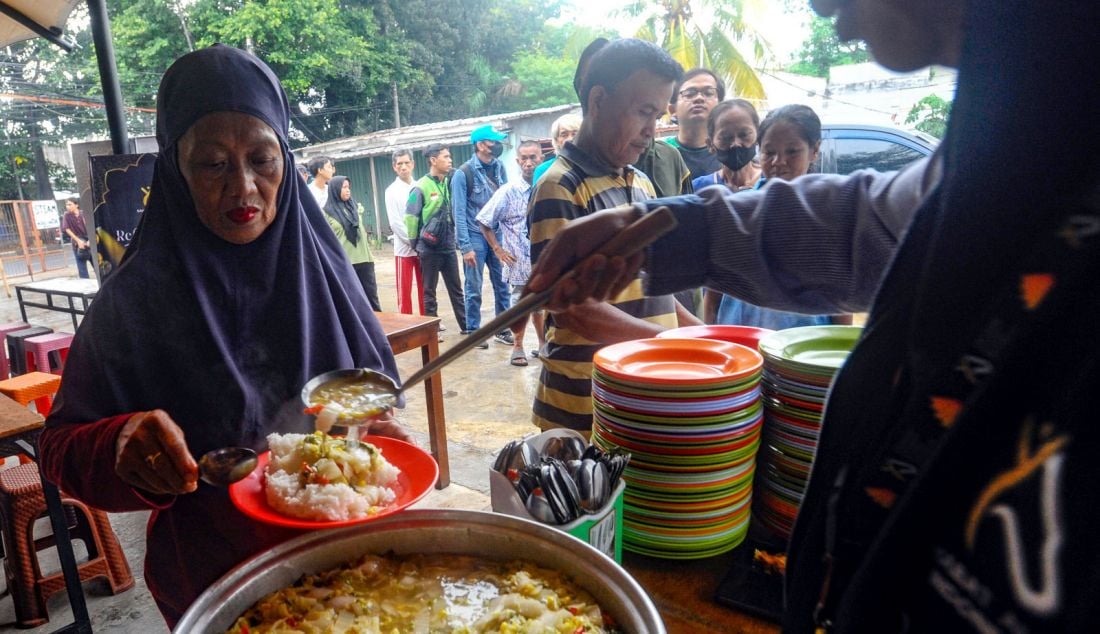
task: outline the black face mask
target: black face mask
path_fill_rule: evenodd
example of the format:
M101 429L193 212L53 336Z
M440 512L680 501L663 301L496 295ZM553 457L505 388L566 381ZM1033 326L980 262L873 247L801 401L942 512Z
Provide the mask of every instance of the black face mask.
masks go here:
M493 158L499 158L503 154L504 148L501 142L493 141L490 147L490 152Z
M744 147L740 146L735 146L724 150L716 151L715 155L718 161L723 165L734 171L739 170L752 161L756 154L756 150L755 146Z

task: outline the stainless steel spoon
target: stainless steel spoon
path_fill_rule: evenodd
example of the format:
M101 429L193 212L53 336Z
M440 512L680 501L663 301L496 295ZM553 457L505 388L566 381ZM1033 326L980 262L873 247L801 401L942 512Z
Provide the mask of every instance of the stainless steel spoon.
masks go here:
M414 373L398 387L393 379L379 372L369 369L337 370L336 373L358 373L363 383L363 389L371 391L369 400L377 409L356 412L367 417L383 412L396 405L401 393L431 376L472 348L508 327L518 320L546 304L559 284L576 276L579 265L574 267L548 288L540 292L525 296L514 305L480 328L466 336L462 340ZM609 257L621 256L628 257L656 241L660 237L675 228L677 221L667 207L661 207L629 225L599 248L596 253ZM311 392L329 379L331 373L327 373L311 380L303 390L303 400L308 406L312 404Z
M202 456L198 462L201 480L213 486L226 487L247 477L256 467L258 460L256 452L252 449L241 447L227 447L209 451Z

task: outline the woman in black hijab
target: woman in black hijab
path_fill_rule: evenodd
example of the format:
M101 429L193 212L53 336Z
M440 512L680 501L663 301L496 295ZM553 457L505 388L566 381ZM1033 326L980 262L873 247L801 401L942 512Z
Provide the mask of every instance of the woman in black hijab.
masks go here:
M309 378L336 368L369 367L397 377L393 355L351 268L316 203L297 176L287 142L289 107L280 83L267 66L246 52L218 45L183 56L166 72L158 92L157 157L151 196L134 240L119 266L104 283L74 339L58 395L41 438L41 459L46 475L68 493L111 512L153 509L148 532L144 577L166 620L173 625L197 595L236 563L296 533L252 522L232 506L226 490L198 482L195 457L220 446L248 446L262 451L269 432L310 432L313 424L301 411L298 392ZM372 424L370 432L408 438L391 416Z
M376 311L382 310L378 297L373 258L365 233L360 226L361 214L360 207L351 195L351 181L345 176L334 176L327 185L327 197L324 209L328 222L350 262L361 284L372 309Z

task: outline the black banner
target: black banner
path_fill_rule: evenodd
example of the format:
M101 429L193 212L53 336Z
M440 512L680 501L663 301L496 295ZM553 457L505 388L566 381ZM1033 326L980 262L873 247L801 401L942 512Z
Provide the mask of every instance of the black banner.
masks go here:
M99 278L101 283L119 263L133 236L148 198L151 185L156 153L125 155L94 155L89 157L94 221L98 258Z

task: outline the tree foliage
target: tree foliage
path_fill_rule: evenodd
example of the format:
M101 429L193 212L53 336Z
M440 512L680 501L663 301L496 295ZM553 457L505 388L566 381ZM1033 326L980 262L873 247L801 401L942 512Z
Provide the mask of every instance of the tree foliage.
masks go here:
M847 42L841 41L835 31L833 19L815 16L810 20L810 35L803 44L794 63L787 69L793 73L827 78L830 67L834 66L865 62L871 59L865 44L862 40Z
M730 93L749 99L765 99L764 88L754 69L771 58L767 42L754 23L764 13L764 0L637 0L623 9L629 15L646 18L636 37L660 44L685 70L695 67L703 67L713 70L723 78ZM706 16L706 20L700 19L700 15Z
M905 124L914 124L916 129L941 139L945 135L952 102L943 99L937 95L931 93L913 105L905 120Z
M292 137L296 144L320 142L395 126L395 92L403 126L575 101L570 84L575 58L567 53L576 28L547 27L547 20L559 14L561 0L469 0L450 4L420 0L106 0L129 135L151 135L155 127L154 106L161 75L173 61L190 50L218 42L251 50L279 75L292 107ZM0 92L17 94L21 99L0 101L0 147L7 154L28 157L30 169L45 181L45 166L37 166L35 146L106 135L105 110L72 103L102 101L102 89L85 5L80 4L68 22L67 33L79 46L69 54L39 38L0 50Z

